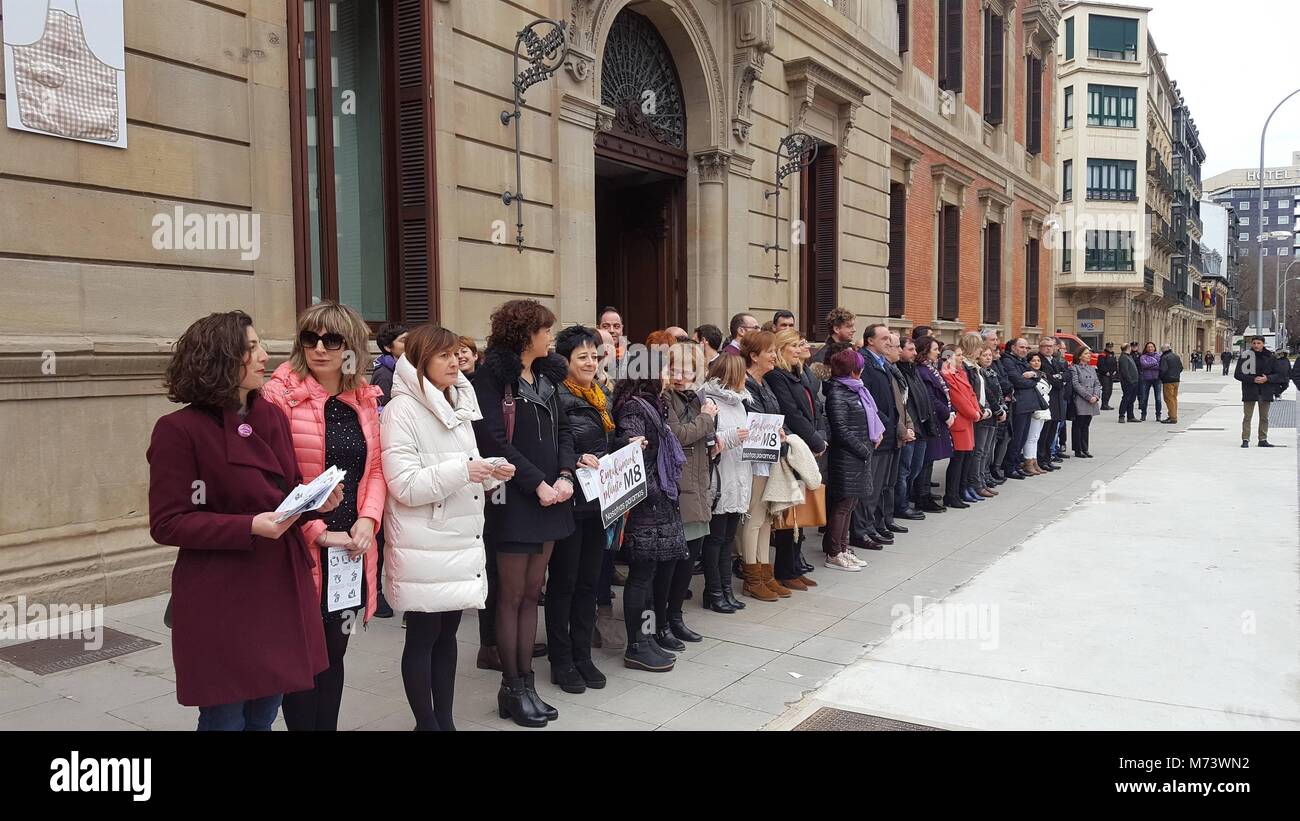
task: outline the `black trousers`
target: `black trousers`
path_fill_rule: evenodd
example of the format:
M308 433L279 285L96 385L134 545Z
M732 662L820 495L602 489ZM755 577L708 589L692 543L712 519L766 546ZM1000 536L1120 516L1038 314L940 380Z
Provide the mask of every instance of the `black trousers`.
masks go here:
M773 539L775 550L773 569L774 577L777 581L781 581L797 579L803 575L796 560L802 541L802 536L798 545L794 538L795 529L773 531Z
M586 661L591 659L591 642L596 616L596 588L605 552L605 531L599 516L575 517L575 531L564 539L557 541L548 567L547 594L544 610L549 660L553 666L567 667L577 661Z
M927 499L933 497L931 486L933 479L935 460L927 458L924 462L921 469L912 484L912 501L915 506L919 506Z
M968 463L973 459L973 451L955 451L950 458L945 479L945 500L962 500L962 484L963 476L967 473Z
M865 512L866 525L879 530L893 520L894 488L897 482L900 453L898 447L888 449L878 448L873 452L871 464L872 482L872 491L868 499Z
M623 590L623 606L628 645L643 642L655 633L657 626L655 603L657 592L661 589L666 603L675 561L634 560L629 562L627 578Z
M287 729L291 731L336 731L344 687L345 675L344 658L350 637L349 628L355 629L356 621L349 619L341 619L334 613L324 623L325 640L329 665L327 669L315 675L313 688L302 692L285 694L282 703L282 709ZM357 619L363 618L358 612Z
M682 608L693 574L694 565L701 555L702 546L706 536L687 542L688 558L667 563L671 568L671 573L666 573L668 580L666 595L661 598L659 594L659 585L656 579L656 622L659 627L666 627L670 619L682 619Z
M1013 423L1009 413L1008 419L998 424L996 433L993 457L990 463L990 468L1001 470L1005 462L1006 455L1013 438Z
M1119 411L1119 418L1126 418L1130 420L1134 418L1134 407L1137 397L1139 387L1137 383L1128 384L1122 385L1122 396Z
M1087 452L1089 449L1089 439L1090 425L1094 416L1088 415L1077 415L1073 421L1072 426L1072 435L1074 443L1074 448L1076 452Z
M1046 420L1043 429L1040 434L1037 446L1037 459L1040 464L1050 464L1051 455L1057 435L1057 429L1059 425L1059 421L1053 420Z
M1114 377L1107 375L1101 379L1103 391L1102 396L1102 405L1108 406L1113 392Z
M713 515L710 524L710 533L704 537L702 548L702 557L705 574L705 589L706 597L720 595L724 579L729 581L731 570L731 546L734 542L742 514L738 513L721 513Z
M1018 413L1012 417L1012 435L1011 444L1007 449L1003 466L1005 471L1011 472L1017 469L1024 460L1023 452L1028 438L1029 426L1032 414L1030 411L1023 413Z

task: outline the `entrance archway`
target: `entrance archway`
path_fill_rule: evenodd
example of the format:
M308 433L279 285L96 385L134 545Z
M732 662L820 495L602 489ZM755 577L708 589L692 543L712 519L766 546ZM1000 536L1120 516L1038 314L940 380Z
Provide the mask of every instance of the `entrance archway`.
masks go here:
M601 61L601 104L613 110L612 127L596 133L595 190L597 250L597 303L620 308L629 340L640 342L653 330L686 323L686 212L687 136L686 101L670 49L650 19L626 8L617 15L609 31Z
M1095 352L1102 351L1105 332L1105 310L1100 308L1084 308L1077 311L1076 334Z

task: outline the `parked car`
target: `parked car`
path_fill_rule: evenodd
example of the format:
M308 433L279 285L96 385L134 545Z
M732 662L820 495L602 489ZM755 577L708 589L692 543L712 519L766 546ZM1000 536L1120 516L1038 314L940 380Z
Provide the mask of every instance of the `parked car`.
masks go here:
M1071 365L1074 361L1074 355L1087 344L1079 337L1070 333L1057 332L1053 336L1060 341L1065 347L1065 358ZM1099 351L1092 349L1090 365L1097 365Z

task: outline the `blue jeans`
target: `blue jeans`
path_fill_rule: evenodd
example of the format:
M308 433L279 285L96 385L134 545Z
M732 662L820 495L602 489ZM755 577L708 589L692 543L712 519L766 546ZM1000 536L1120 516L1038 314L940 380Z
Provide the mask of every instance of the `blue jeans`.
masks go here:
M1143 380L1140 385L1140 411L1143 418L1147 417L1148 407L1148 398L1150 394L1154 393L1155 412L1158 419L1162 413L1162 385L1157 381L1151 381Z
M263 698L199 708L198 731L270 731L281 707L282 695L276 695Z
M913 483L920 474L924 465L927 443L926 439L919 439L905 445L900 452L899 471L894 498L894 515L900 515L908 511L913 497L912 488Z

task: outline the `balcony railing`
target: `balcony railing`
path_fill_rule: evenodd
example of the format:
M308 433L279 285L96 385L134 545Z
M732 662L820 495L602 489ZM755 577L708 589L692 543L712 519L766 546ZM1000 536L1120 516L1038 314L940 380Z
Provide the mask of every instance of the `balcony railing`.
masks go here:
M1148 230L1150 238L1152 244L1169 250L1174 249L1174 240L1171 225L1157 213L1151 212L1148 215Z
M1189 228L1194 228L1197 233L1203 235L1204 233L1204 224L1198 213L1194 210L1189 210L1187 213Z
M1127 202L1137 201L1137 193L1133 190L1123 190L1094 188L1088 187L1086 196L1088 200L1122 201Z

